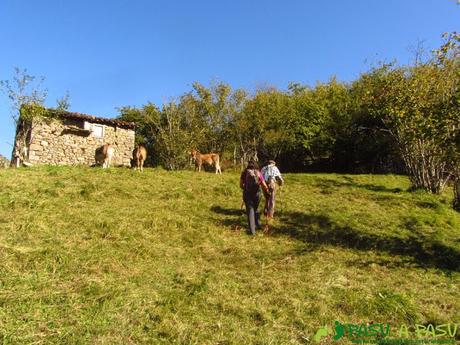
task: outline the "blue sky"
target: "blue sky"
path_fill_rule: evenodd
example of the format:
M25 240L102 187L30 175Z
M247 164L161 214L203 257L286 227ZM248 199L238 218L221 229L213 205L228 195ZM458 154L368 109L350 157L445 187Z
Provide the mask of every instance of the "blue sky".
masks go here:
M236 87L251 89L268 84L285 89L290 81L313 85L317 81L326 81L333 75L344 81L354 80L374 62L397 59L401 63L409 63L413 56L412 49L422 40L426 48L433 49L441 45L441 33L451 31L460 31L460 6L455 5L455 0L333 0L325 1L303 0L234 0L230 1L208 0L181 1L175 0L72 0L0 0L0 80L12 79L14 66L25 68L32 74L46 77L45 85L49 91L47 106L54 106L57 98L69 92L72 111L107 117L117 116L116 107L128 105L139 106L149 101L161 105L164 101L188 91L195 80L207 85L213 79L225 81ZM0 94L0 154L10 157L14 131L8 99Z

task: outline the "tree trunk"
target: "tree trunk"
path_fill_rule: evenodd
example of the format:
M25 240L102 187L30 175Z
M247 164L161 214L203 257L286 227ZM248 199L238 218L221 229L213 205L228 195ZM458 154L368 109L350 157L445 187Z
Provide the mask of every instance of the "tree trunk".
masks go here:
M460 176L457 176L454 181L454 195L453 208L458 211L460 212Z
M17 125L15 141L12 154L11 165L16 167L20 167L24 161L28 161L28 147L30 143L31 139L32 125L26 121L20 120Z
M430 153L431 156L407 154L403 155L403 157L409 178L412 184L412 189L423 189L431 193L436 194L441 193L446 184L447 180L451 176L448 176L444 173L445 169L445 165L441 160L434 157L434 154Z

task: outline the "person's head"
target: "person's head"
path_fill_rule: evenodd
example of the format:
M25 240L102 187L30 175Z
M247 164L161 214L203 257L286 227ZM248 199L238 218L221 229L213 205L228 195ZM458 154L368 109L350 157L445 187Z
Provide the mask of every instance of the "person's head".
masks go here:
M247 169L258 169L258 165L257 164L254 160L250 160L247 165Z
M276 164L277 163L273 160L268 160L266 165L269 166L275 166Z

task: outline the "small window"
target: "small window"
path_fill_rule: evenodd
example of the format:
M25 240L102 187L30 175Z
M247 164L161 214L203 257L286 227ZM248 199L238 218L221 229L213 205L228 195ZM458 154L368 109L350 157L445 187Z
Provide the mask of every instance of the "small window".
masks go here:
M92 132L94 137L101 138L104 136L104 126L102 125L97 125L93 124L92 127Z

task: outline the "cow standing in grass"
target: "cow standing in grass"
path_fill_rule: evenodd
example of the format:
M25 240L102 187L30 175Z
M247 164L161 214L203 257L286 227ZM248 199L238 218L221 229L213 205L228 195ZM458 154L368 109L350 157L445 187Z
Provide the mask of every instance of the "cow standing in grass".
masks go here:
M193 149L190 153L192 160L194 160L195 164L195 170L201 171L202 164L205 163L207 164L215 167L215 173L221 173L220 163L220 159L219 154L215 153L202 154L198 151Z
M108 144L106 144L96 149L95 157L96 163L97 164L102 165L103 168L109 168L115 151L115 149L112 145Z
M143 169L144 163L147 157L147 148L142 145L137 145L133 152L133 162L134 168L135 170L140 169L138 170L143 171Z

